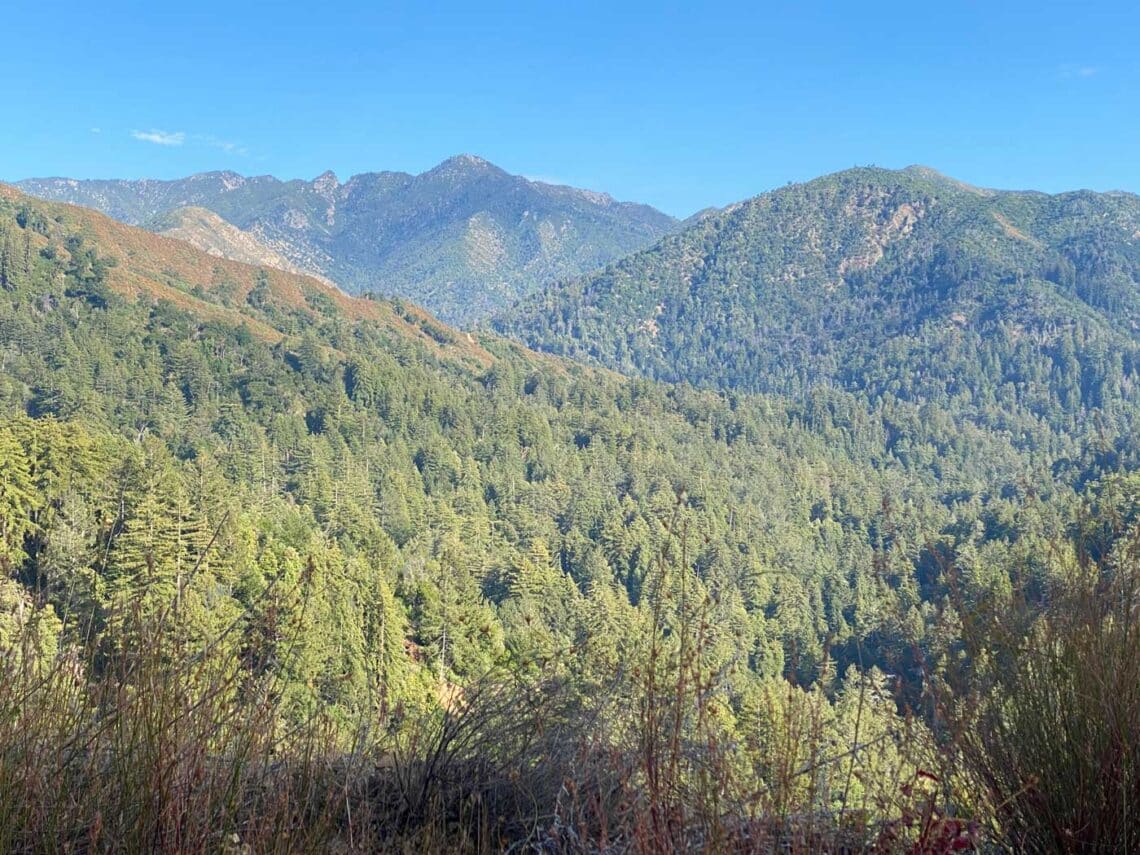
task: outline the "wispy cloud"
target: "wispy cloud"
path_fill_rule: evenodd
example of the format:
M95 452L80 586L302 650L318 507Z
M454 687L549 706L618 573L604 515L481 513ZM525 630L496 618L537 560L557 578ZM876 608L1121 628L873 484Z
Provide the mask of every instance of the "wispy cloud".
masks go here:
M1066 79L1085 78L1085 79L1093 77L1101 73L1102 69L1097 66L1074 63L1066 63L1058 67L1058 72L1061 77Z
M188 133L184 131L168 131L157 129L148 130L132 130L131 135L134 139L149 143L170 147L193 146L214 148L227 153L244 157L249 155L249 151L244 144L220 138L211 134L193 133ZM92 129L93 133L99 133L98 129Z
M133 130L130 135L137 140L165 146L179 146L183 145L186 139L186 133L181 131L171 132L156 129L152 129L147 131Z
M246 157L249 153L248 149L242 144L218 138L212 135L202 134L195 134L190 138L194 141L210 147L219 149L227 153L235 154Z
M103 130L99 127L93 127L89 129L92 134L101 134Z

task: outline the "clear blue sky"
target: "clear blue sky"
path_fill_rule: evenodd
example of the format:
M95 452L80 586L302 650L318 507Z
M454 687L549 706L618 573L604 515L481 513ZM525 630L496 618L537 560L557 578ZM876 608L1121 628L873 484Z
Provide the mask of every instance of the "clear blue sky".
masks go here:
M340 175L387 169L419 172L460 151L480 154L512 172L597 189L681 215L860 163L900 167L917 161L979 185L1056 190L1084 187L1140 191L1140 17L1133 2L1053 3L644 3L406 4L323 2L16 3L0 13L3 109L0 113L0 177L174 177L210 169L311 178L330 167Z

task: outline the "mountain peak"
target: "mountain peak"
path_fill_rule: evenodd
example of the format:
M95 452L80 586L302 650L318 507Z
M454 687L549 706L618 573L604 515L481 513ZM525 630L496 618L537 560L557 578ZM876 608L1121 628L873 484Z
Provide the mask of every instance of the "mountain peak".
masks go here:
M507 173L486 159L470 154L464 153L448 158L427 172L426 175L460 175L497 174L506 175Z
M333 192L339 188L339 181L335 173L331 170L327 170L313 180L312 185L317 192L323 194L327 194Z
M911 164L901 170L902 172L917 175L922 177L940 179L948 179L949 177L944 173L932 167L921 164Z
M319 273L351 292L378 290L424 303L445 320L468 323L504 308L511 301L549 281L581 274L649 245L675 227L672 219L650 208L616 204L604 196L570 188L540 189L473 154L459 154L418 175L389 172L357 174L343 184L331 170L311 179L244 178L234 173L216 173L165 182L110 181L90 182L27 181L24 188L49 198L96 207L126 222L160 228L159 216L187 206L208 209L245 234L239 235L201 215L192 221L194 238L203 246L243 259L259 258L269 248L300 270Z
M913 164L901 170L903 173L915 176L939 184L979 195L993 195L995 191L975 186L959 180L931 167L919 164Z
M478 168L493 167L494 165L485 159L469 153L461 153L445 160L442 165L466 166Z
M778 187L747 200L727 206L731 209L774 196L800 193L803 188L815 188L846 184L869 185L884 188L923 188L923 192L952 193L963 193L984 197L992 197L1004 192L968 184L931 167L919 164L913 164L901 169L872 165L856 166L820 176L804 182L790 182L784 186Z

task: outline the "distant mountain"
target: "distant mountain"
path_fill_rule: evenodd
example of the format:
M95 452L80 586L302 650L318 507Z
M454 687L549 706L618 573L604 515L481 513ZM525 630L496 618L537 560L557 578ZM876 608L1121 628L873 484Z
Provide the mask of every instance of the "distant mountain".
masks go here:
M287 260L289 268L325 276L350 293L372 292L409 298L454 323L470 323L504 307L547 282L583 273L653 243L678 225L673 218L645 205L620 203L603 194L537 182L509 174L481 158L461 154L420 175L391 172L359 174L342 183L329 171L312 181L282 181L269 176L245 177L232 172L205 173L174 181L30 179L17 184L25 193L94 208L126 223L163 231L175 210L190 207L208 210L248 236L248 242L216 223L205 229L199 213L194 242L200 248L248 262L250 245Z
M736 390L780 392L803 398L815 387L840 387L877 402L888 398L966 407L993 422L999 409L1016 404L1039 414L1059 407L1070 412L1106 406L1137 381L1137 331L1140 327L1140 197L1124 193L1073 192L1056 195L977 189L920 166L904 170L856 169L780 189L702 216L682 231L603 269L526 298L494 323L534 347L658 379Z

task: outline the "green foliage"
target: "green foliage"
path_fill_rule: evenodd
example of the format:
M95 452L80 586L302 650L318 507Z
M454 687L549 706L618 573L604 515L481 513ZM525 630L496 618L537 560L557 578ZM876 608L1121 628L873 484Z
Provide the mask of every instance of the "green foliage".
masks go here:
M833 823L933 815L929 779L947 722L931 687L985 665L970 633L1023 598L1040 603L1085 560L1113 560L1119 530L1140 516L1127 359L1093 415L1087 404L1088 354L1112 338L1064 336L1055 355L1071 367L1037 374L1012 392L968 389L948 399L814 385L794 397L666 386L548 359L486 336L487 363L451 355L465 335L357 320L329 305L315 315L284 304L263 275L233 324L195 314L170 300L126 299L113 289L136 260L116 271L98 244L46 219L10 289L0 289L0 634L7 668L54 667L49 689L76 692L77 672L138 721L176 735L186 721L216 734L219 752L249 737L194 718L197 708L243 712L278 735L321 723L329 750L365 742L394 760L399 823L421 822L437 805L525 797L505 781L531 781L549 810L604 838L606 816L623 816L625 840L647 851L690 846L697 828L710 848L734 839L722 817L826 816ZM221 669L148 705L132 687L199 666ZM19 234L22 207L0 200L0 233ZM156 742L103 743L126 765ZM83 704L68 738L89 736L98 716ZM978 808L947 775L943 805ZM1020 372L1046 352L1009 340ZM562 777L583 769L582 792L561 803ZM910 360L906 373L933 378L940 381L932 363ZM186 736L187 757L218 756ZM208 310L231 298L202 289Z
M702 218L685 230L600 271L526 299L495 322L499 330L517 335L532 346L644 376L712 388L780 393L801 402L812 427L845 422L852 406L884 412L890 450L915 462L945 454L953 433L966 433L968 423L1010 432L1021 450L1047 448L1055 435L1086 431L1102 418L1116 431L1129 423L1129 407L1137 402L1140 356L1133 333L1140 320L1140 254L1134 236L1140 227L1140 200L1128 194L1067 193L1056 196L976 190L923 170L857 169L779 189ZM835 406L835 389L849 392L855 403Z

